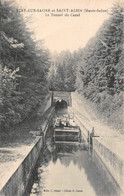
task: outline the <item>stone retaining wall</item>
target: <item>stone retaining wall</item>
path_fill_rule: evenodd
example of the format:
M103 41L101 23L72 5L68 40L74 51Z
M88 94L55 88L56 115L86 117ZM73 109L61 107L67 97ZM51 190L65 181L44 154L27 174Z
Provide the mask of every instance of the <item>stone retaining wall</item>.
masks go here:
M17 169L13 174L8 181L4 186L0 192L0 196L19 196L23 195L23 194L25 190L31 175L31 173L35 166L38 158L39 156L40 151L41 153L41 149L43 146L42 137L39 137L38 141L35 144L32 148L28 155L26 156Z
M27 155L20 164L19 166L8 180L1 190L0 191L0 196L22 196L24 193L28 184L30 178L33 170L35 166L38 159L39 155L42 151L42 149L44 145L44 140L46 132L49 127L49 124L52 117L53 111L54 113L54 108L51 108L51 110L47 117L47 118L42 126L42 130L44 133L44 135L42 136L38 136L38 138L36 142L29 153Z
M122 194L123 196L124 192L124 162L113 152L108 148L106 146L100 139L101 138L93 138L93 149L97 154L100 158L104 164L108 171L112 176L117 183L120 188L121 189L123 193L120 193L120 195Z
M97 166L103 171L104 170L103 174L107 175L114 184L116 188L120 194L118 195L124 195L124 164L123 160L121 160L118 156L118 155L113 152L108 148L107 148L105 143L104 142L103 144L104 140L102 140L98 137L92 137L93 141L93 149L95 157L96 158L102 161L98 161L96 162L101 163ZM75 115L76 119L77 122L80 127L82 135L85 141L88 142L88 136L91 132L92 131L88 131L82 123L80 119L77 115Z
M55 111L55 109L56 108L52 107L50 112L47 117L47 120L45 121L44 122L41 126L41 132L43 133L44 139L45 139L47 128L48 130L49 125Z

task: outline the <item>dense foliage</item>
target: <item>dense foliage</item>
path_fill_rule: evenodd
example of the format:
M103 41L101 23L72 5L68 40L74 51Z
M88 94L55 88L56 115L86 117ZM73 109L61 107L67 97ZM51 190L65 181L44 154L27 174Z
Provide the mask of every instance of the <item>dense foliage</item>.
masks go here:
M123 8L117 4L113 8L110 18L103 25L98 32L95 37L91 39L85 48L81 50L76 53L77 58L79 67L78 68L76 84L77 90L83 94L87 98L96 103L98 108L107 118L112 116L113 119L119 120L122 112L123 96L122 97L123 83L123 62L124 58L123 43L124 39L123 34Z
M74 91L75 89L75 81L76 77L75 72L75 61L72 54L68 51L64 51L59 54L55 54L53 57L53 61L51 69L49 75L49 86L51 90L71 91Z
M16 11L15 7L13 7L11 2L5 2L2 4L0 4L0 11L1 9L0 16L0 66L2 75L1 76L1 82L2 96L0 104L0 120L1 130L7 130L11 127L18 123L23 121L27 116L29 116L34 108L40 104L41 104L45 97L48 93L47 80L47 75L49 68L49 53L45 50L44 50L43 46L36 42L32 38L32 33L28 30L25 22L22 16Z

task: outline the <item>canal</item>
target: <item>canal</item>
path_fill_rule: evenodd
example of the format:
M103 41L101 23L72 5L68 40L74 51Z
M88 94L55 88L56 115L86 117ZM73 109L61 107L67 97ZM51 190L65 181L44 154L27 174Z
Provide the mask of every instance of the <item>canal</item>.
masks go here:
M31 181L27 190L25 194L27 196L116 196L118 195L117 191L112 182L107 176L103 175L102 171L98 169L97 164L98 166L98 160L96 161L91 150L88 150L87 146L82 138L82 142L81 145L65 145L54 146L53 141L52 134L53 136L53 130L51 126L47 133L46 144L40 156L36 167L33 173Z

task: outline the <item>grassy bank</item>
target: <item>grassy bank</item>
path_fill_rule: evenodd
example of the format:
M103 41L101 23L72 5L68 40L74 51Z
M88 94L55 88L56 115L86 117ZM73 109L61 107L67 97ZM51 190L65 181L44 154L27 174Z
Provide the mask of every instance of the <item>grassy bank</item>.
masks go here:
M115 95L116 96L108 95L101 95L101 99L99 99L99 101L94 102L94 100L86 99L82 93L80 91L80 94L82 98L85 103L85 105L90 112L90 113L94 113L96 117L102 121L104 121L104 125L105 124L112 127L113 129L117 129L120 133L124 133L123 128L123 94Z

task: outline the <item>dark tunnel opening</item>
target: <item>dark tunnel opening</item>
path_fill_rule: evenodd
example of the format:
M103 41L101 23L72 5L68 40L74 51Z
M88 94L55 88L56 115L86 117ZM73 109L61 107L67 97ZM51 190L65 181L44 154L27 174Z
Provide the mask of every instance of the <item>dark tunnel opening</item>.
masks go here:
M55 109L66 109L67 107L67 102L63 100L60 100L56 102L55 105Z

